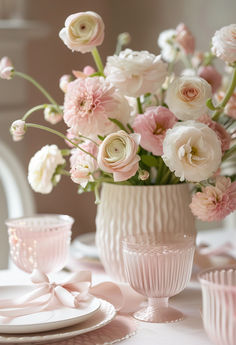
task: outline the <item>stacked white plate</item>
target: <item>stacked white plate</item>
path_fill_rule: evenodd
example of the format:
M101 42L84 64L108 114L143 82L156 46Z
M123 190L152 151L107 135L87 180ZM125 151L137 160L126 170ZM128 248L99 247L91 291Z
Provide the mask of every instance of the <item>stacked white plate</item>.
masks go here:
M0 317L0 344L20 343L23 344L38 342L36 343L46 343L55 340L61 340L95 330L106 325L115 317L116 313L115 308L109 303L103 300L91 296L86 302L81 303L79 308L70 308L63 306L58 307L52 310L46 310L36 313L13 318ZM33 286L15 286L0 286L0 293L1 299L14 299L19 297L32 290Z

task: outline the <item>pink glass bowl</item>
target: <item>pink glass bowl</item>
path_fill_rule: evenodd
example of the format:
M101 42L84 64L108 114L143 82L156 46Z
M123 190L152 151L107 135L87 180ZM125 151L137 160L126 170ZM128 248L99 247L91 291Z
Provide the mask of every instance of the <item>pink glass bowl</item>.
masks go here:
M69 216L63 215L49 215L37 215L30 217L11 219L7 220L8 231L11 257L16 266L25 271L30 273L33 269L37 268L45 273L56 272L62 269L65 265L68 257L71 234L71 229L74 219Z
M139 235L127 238L122 241L125 268L127 280L133 289L139 293L148 297L148 307L138 311L134 315L135 318L143 321L160 323L167 322L174 322L183 319L183 314L179 311L169 306L168 301L169 297L176 295L185 288L190 279L192 268L195 245L195 236L169 233L158 233L154 237L150 237Z
M217 345L236 345L236 267L228 267L226 268L220 268L210 269L199 274L199 278L202 289L202 299L203 305L202 314L204 327L206 332L213 343Z

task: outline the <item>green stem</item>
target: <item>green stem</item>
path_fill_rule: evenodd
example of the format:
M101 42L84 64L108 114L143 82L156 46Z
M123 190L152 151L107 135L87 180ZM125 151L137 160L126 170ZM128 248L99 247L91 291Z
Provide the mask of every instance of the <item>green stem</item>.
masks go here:
M60 112L60 108L56 101L51 97L51 96L38 82L28 75L21 72L15 71L14 74L32 83L35 87L39 89L42 93L51 103L55 105L59 112Z
M39 105L32 108L28 111L26 112L22 118L22 120L24 120L25 121L32 113L42 109L44 109L49 105L47 104L41 104L43 105Z
M70 176L70 172L66 170L62 169L63 170L59 170L59 174L63 175Z
M89 155L94 159L96 160L96 157L82 148L77 144L76 144L61 133L60 132L45 126L40 125L31 123L26 123L26 127L38 128L39 129L47 131L56 135L71 143L71 144L85 153Z
M143 111L141 102L140 97L137 97L137 101L138 111L139 114L143 114Z
M170 76L172 74L176 60L177 56L179 52L179 50L177 49L175 49L175 53L172 61L169 63L168 68L168 75ZM169 85L169 82L168 83Z
M235 66L231 83L226 93L224 98L221 103L220 103L218 107L222 108L220 110L216 110L213 115L212 118L214 121L217 121L221 114L223 110L223 109L226 105L233 93L236 86L236 68Z
M103 65L100 55L97 48L95 48L97 47L93 48L92 52L91 52L94 59L96 65L98 69L98 70L102 76L104 76L104 72Z
M81 138L83 138L92 142L97 146L99 146L97 142L88 137L84 136L80 134L78 136Z

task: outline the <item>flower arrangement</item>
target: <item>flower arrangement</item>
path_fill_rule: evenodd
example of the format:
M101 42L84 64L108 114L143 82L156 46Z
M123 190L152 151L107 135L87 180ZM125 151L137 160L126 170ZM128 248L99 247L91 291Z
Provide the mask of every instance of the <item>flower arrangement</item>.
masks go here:
M236 103L236 24L224 27L215 33L212 39L211 51L204 53L195 50L195 38L185 24L179 24L176 29L166 30L159 35L158 42L162 54L157 56L147 51L134 51L128 48L124 49L130 42L130 35L126 33L119 34L115 54L108 57L104 69L97 47L102 44L104 36L104 24L102 18L94 12L84 12L69 15L59 35L67 47L73 51L83 53L92 52L96 67L87 66L81 71L73 71L73 75L62 75L59 85L65 96L63 106L59 105L44 88L29 76L15 70L9 58L5 57L0 60L0 77L7 80L17 76L26 79L37 87L45 96L50 103L36 106L28 111L21 119L13 122L10 130L14 141L20 141L30 127L48 131L64 139L69 148L60 150L56 145L46 145L31 158L28 171L28 180L34 191L42 193L50 193L52 189L59 181L62 175L68 175L78 186L78 192L95 190L97 203L99 199L99 188L102 182L116 183L130 185L158 185L190 182L196 185L190 207L194 215L205 221L220 220L236 209L236 186L235 175L227 176L222 175L221 164L236 153L235 137ZM50 127L28 122L29 115L38 110L44 110L44 119L53 125L63 119L68 127L66 135ZM214 61L218 58L225 63L225 74L224 79L214 66ZM182 73L175 74L175 64L182 67ZM66 170L66 160L69 156L70 170Z

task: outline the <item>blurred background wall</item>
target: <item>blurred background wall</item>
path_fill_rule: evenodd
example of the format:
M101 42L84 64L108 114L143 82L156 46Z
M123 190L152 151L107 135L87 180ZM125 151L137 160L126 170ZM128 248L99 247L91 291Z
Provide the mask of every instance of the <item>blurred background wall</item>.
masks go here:
M63 26L66 17L72 13L89 10L97 12L102 16L106 27L104 43L99 49L104 62L106 56L114 53L117 35L121 32L127 31L131 34L132 40L130 47L135 50L148 50L156 54L160 53L156 43L158 34L163 30L176 27L179 22L185 22L195 35L198 49L207 50L209 46L210 38L218 28L235 22L236 0L200 0L196 1L190 0L128 0L124 1L112 0L5 0L0 0L0 56L7 55L11 56L17 70L24 71L31 75L47 88L52 95L61 103L63 102L63 94L58 87L58 81L60 76L73 70L80 70L86 65L93 64L90 54L73 53L62 43L57 34ZM28 108L45 102L44 98L31 86L16 78L8 82L0 81L0 136L20 159L26 172L30 157L45 144L55 143L61 148L66 148L65 143L56 137L38 130L29 130L23 141L18 143L12 143L8 130L12 120L19 118ZM64 177L50 195L41 195L34 193L37 211L41 213L62 213L69 214L77 219L74 228L74 234L96 230L94 220L96 211L93 194L88 193L78 196L76 185L71 182L69 178ZM38 112L32 115L31 122L37 121L42 123L42 113ZM65 125L61 124L56 127L62 131L66 130Z

